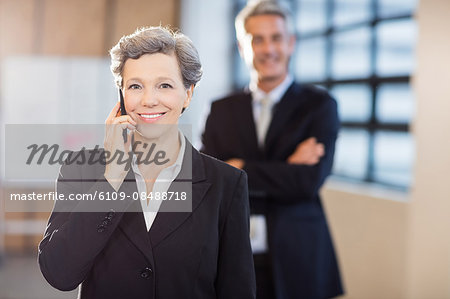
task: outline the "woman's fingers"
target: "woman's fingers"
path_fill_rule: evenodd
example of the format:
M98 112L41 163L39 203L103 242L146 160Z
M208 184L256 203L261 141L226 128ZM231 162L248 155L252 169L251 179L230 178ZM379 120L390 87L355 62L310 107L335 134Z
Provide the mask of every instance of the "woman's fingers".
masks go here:
M126 122L119 124L122 129L128 129L132 131L133 131L137 128L136 127L128 123L124 123Z
M123 115L121 116L116 117L112 120L111 124L116 124L129 123L133 125L134 126L136 126L137 123L128 115Z
M136 126L136 122L132 119L130 115L121 115L120 108L120 102L117 102L116 104L111 111L106 120L106 124L117 124L122 123L126 121L133 125L134 126Z
M125 142L125 148L128 149L129 149L132 141L132 136L134 132L135 131L130 131L127 136L127 142Z
M106 126L104 144L105 151L112 153L121 152L128 155L131 147L132 136L136 128L137 123L128 115L121 115L120 108L120 102L117 102L111 111L106 121ZM120 186L122 179L127 173L126 165L117 163L117 161L111 161L105 165L105 177L113 186L117 191ZM125 142L124 133L126 133L127 137Z
M111 122L117 115L120 110L120 102L117 102L111 111L106 120L106 123Z

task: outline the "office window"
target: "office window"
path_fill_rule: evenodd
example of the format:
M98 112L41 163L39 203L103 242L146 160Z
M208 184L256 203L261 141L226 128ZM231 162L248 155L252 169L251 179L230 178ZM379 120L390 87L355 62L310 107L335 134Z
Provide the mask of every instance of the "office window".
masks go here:
M308 1L302 1L296 5L297 7L296 14L295 23L300 33L304 34L314 32L324 32L327 27L327 0L312 0Z
M298 54L295 60L295 64L294 71L296 77L300 77L306 80L315 81L323 81L326 77L326 65L325 61L326 55L326 39L319 37L315 38L305 39L302 43L297 45L297 52Z
M336 79L351 79L355 78L368 77L371 71L370 51L371 33L370 27L366 26L342 32L337 32L331 36L331 47L332 51L331 58L331 78ZM306 80L300 77L299 80L305 82ZM300 38L299 42L300 44L304 41Z
M336 145L335 159L342 163L335 163L334 172L348 177L357 178L362 178L366 176L367 168L366 166L369 160L369 135L367 131L362 129L351 129L343 128L340 132L340 138L338 138Z
M371 93L370 86L366 84L344 84L340 85L335 85L330 91L335 97L338 103L338 110L341 121L352 122L366 122L370 120L371 114Z
M414 142L409 130L409 126L415 115L414 95L410 83L411 76L414 71L414 55L417 32L416 25L413 15L417 5L417 0L287 0L282 2L287 6L293 15L296 27L297 45L290 67L297 80L302 83L318 85L327 88L338 102L342 129L337 142L333 175L365 182L372 182L404 190L411 186L414 155ZM236 49L235 53L234 84L236 88L244 86L248 81L241 74L243 64ZM243 7L246 1L235 0L235 14Z
M370 20L373 16L373 12L371 9L371 0L335 0L333 2L334 8L332 12L332 25L336 27L355 24L355 23L366 22ZM329 1L327 4L330 5Z
M411 74L414 68L414 48L416 33L415 21L411 19L399 19L401 20L381 21L375 28L375 32L377 44L376 63L376 74L379 76L392 76L407 75Z

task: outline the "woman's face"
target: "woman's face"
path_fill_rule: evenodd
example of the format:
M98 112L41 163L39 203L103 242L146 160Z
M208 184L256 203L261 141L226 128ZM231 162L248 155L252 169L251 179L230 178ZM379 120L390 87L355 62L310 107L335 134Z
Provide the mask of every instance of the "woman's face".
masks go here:
M188 90L184 87L179 66L175 56L158 53L153 54L146 54L137 59L127 59L124 65L122 77L123 79L123 91L126 111L137 123L136 130L145 137L150 138L155 138L155 126L150 126L150 124L165 125L160 127L170 127L167 125L177 125L182 109L188 106L192 97L193 91L193 85ZM146 129L150 127L154 129Z

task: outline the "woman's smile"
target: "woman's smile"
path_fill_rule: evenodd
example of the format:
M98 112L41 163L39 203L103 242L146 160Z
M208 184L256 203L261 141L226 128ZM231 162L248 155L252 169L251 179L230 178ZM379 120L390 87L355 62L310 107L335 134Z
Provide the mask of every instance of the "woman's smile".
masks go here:
M138 114L140 120L146 123L154 123L156 122L164 116L166 112L162 112L158 113L137 113L137 116Z

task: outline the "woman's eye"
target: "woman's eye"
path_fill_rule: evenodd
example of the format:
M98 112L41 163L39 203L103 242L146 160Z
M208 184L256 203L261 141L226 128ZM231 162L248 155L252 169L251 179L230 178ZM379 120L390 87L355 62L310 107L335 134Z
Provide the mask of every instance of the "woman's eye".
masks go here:
M165 89L166 88L172 88L172 86L170 84L166 83L162 83L160 86L160 87Z
M129 86L129 89L140 89L140 85L136 84L133 84Z

